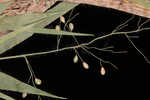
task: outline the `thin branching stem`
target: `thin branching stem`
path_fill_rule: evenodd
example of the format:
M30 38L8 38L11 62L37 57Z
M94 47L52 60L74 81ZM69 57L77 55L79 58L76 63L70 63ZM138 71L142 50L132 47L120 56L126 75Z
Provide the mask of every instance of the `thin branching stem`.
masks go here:
M99 37L95 38L89 42L80 44L81 45L78 45L67 47L62 48L58 50L57 49L43 52L39 52L35 53L24 54L12 56L5 57L1 57L0 60L12 59L17 58L21 58L25 56L27 57L28 56L33 56L47 54L54 53L58 51L62 51L76 48L80 48L80 47L89 45L97 41L98 40L103 39L109 37L113 35L126 34L131 34L141 31L146 30L150 30L150 28L141 28L143 29L138 30L140 29L136 30L127 32L118 32L112 33Z
M135 16L133 15L132 17L127 20L123 23L117 26L112 32L113 33L122 29L126 27L127 26L128 26L127 22L128 23L132 20L133 20Z
M129 38L127 34L124 35L126 36L128 40L132 45L144 58L146 62L150 64L150 61L149 60L143 53L140 49L139 50L130 38Z
M93 49L106 52L115 53L127 53L129 51L119 51L107 50L109 48L105 47L107 48L102 48L92 47L88 47L89 49Z
M105 63L109 64L113 67L118 70L118 67L109 61L104 60L99 57L98 57L94 54L93 53L88 51L88 50L83 47L80 47L92 56L101 61Z
M26 56L24 56L24 58L26 62L28 68L32 77L35 77L34 71L33 71L31 66Z

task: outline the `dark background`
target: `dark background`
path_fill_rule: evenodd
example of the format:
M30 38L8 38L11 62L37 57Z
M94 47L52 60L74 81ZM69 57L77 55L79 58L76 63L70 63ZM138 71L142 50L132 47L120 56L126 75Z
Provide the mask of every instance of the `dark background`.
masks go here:
M103 64L106 70L106 75L104 76L100 75L100 66L99 61L81 49L77 49L83 59L89 64L90 68L89 70L85 70L82 66L82 62L80 61L76 64L73 63L73 57L75 56L75 52L73 50L69 50L55 53L37 56L29 57L28 58L36 76L42 80L42 85L37 87L44 90L57 95L69 98L69 100L87 100L85 99L94 100L99 100L102 98L107 98L111 96L113 98L120 98L119 96L125 97L134 96L142 96L138 94L148 91L149 86L147 85L149 80L149 68L150 66L144 59L128 41L124 35L116 35L96 42L92 45L101 47L114 46L114 51L126 50L129 52L125 54L115 54L100 52L93 50L90 51L95 54L101 58L112 62L117 66L119 70L114 69L113 67L108 64ZM73 15L79 12L79 15L72 21L75 26L75 32L81 32L95 34L95 36L99 36L110 33L113 29L133 16L133 15L121 12L115 10L98 7L85 5L80 5L74 10ZM21 54L26 53L46 51L56 49L56 36L39 35L35 35L25 41L7 52L0 56L7 56ZM30 75L25 62L24 58L18 58L20 59L1 60L0 63L1 70L6 73L13 76L22 81L27 82ZM141 31L143 32L136 33L132 36L140 36L137 38L133 38L132 40L141 51L150 59L149 36L149 31ZM136 16L135 16L128 26L120 31L128 31L133 30L137 28L137 24L140 18L141 18L141 23L148 19ZM63 36L60 47L70 46L75 44L73 38L70 36ZM21 94L12 92L6 92L10 95L19 100L22 100ZM76 37L81 42L87 42L94 37ZM37 99L36 96L30 95L25 100L30 100ZM52 24L47 27L54 28L56 23L60 22L57 20ZM43 100L56 100L54 99L50 99L46 97L42 97ZM69 13L65 15L66 21ZM149 28L149 23L144 26Z

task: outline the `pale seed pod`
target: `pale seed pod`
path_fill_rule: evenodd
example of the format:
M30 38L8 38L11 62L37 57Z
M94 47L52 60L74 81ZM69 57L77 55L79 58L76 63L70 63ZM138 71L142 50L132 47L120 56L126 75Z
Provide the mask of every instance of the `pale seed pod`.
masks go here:
M59 25L56 25L55 29L58 31L62 30L61 29Z
M85 69L89 69L89 65L85 62L83 60L82 64Z
M78 62L78 56L76 54L73 59L73 62L76 63Z
M73 23L69 23L69 28L72 32L74 28L74 24Z
M60 20L63 24L64 23L66 22L64 16L60 16Z
M36 78L35 79L35 84L40 85L41 85L42 81L40 79Z
M106 72L104 67L101 67L100 71L101 75L105 75Z
M23 93L22 94L22 98L26 98L27 97L27 93L25 92Z

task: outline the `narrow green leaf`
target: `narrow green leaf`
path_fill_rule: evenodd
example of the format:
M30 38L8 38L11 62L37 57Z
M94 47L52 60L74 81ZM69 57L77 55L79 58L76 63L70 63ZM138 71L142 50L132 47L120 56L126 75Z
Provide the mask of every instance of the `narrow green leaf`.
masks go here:
M54 35L67 35L82 36L93 36L93 34L81 33L70 32L64 31L58 31L54 29L50 29L40 28L35 28L31 27L27 30L24 31L29 32L41 34ZM0 25L0 30L14 30L19 29L22 27L15 26L4 24L2 25Z
M0 83L1 81L0 88L2 90L6 90L18 92L32 94L40 95L49 97L53 98L62 99L67 99L65 98L56 96L50 93L48 93L39 89L36 88L24 83L14 78L13 77L6 74L2 72L0 72Z
M0 24L0 30L15 30L22 27L19 26L12 25L6 24Z
M7 95L0 92L0 98L7 100L16 100L11 97Z
M13 47L13 46L18 44L23 40L28 37L32 36L33 34L30 32L26 32L26 30L28 30L34 26L35 25L39 23L34 23L30 25L29 25L19 28L13 32L10 33L1 37L0 38L0 52L3 52ZM21 33L23 34L20 34Z
M40 34L53 35L66 35L79 36L95 36L93 34L83 33L67 32L68 31L58 31L55 29L49 29L35 28L29 28L31 29L26 31L33 32Z
M5 9L9 8L8 7L12 2L9 1L9 2L0 3L0 15Z
M33 13L35 14L26 14L14 16L5 16L4 18L0 20L1 23L6 23L10 25L21 26L28 25L26 24L31 24L38 21L42 20L42 19L47 17L47 15L43 13L37 13L39 14Z

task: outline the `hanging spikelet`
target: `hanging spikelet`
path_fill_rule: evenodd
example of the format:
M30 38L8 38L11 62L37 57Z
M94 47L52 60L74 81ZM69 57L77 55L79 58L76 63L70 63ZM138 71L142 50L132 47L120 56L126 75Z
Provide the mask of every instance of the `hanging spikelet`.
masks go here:
M22 94L22 98L26 98L27 97L27 93L25 92L23 93Z
M60 31L61 30L60 25L56 25L55 28L56 30Z
M35 79L35 84L37 85L41 85L42 81L40 79L36 78Z
M106 72L104 67L101 67L100 72L101 75L105 75Z
M69 23L69 27L70 31L73 31L74 27L74 24L73 23Z
M78 56L76 54L73 59L73 62L76 63L78 62Z
M82 64L85 69L89 69L89 65L85 62L83 60Z
M63 23L65 23L65 19L64 16L60 16L60 21Z

